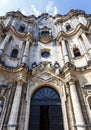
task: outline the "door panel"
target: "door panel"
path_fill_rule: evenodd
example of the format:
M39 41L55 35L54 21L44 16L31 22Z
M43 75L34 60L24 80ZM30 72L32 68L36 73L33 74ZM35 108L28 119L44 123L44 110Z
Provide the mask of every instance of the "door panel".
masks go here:
M31 108L31 112L30 116L31 114L29 124L29 130L39 130L39 126L40 120L39 121L40 117L40 106L32 105Z
M53 106L55 105L49 107L50 109L49 110L49 114L50 126L50 130L63 130L63 121L62 114L61 107L62 106L58 105Z

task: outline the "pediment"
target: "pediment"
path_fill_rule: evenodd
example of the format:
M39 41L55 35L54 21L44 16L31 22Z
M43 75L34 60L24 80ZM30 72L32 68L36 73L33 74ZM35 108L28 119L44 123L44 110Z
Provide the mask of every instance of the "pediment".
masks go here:
M31 77L29 80L29 82L32 82L29 84L33 84L31 83L36 84L46 84L46 83L54 85L54 84L57 85L62 86L63 83L64 85L64 80L61 76L61 75L58 74L60 73L56 73L55 69L59 69L58 68L54 68L54 65L50 64L52 63L46 62L42 62L39 66L38 64L35 68L34 66Z
M45 72L41 72L37 74L37 75L32 77L29 81L29 85L30 83L32 87L33 86L39 85L37 86L41 85L40 86L43 84L44 86L44 84L48 84L52 86L59 86L59 87L63 86L64 82L65 81L61 78L55 75L55 73L52 73L48 71L43 71Z

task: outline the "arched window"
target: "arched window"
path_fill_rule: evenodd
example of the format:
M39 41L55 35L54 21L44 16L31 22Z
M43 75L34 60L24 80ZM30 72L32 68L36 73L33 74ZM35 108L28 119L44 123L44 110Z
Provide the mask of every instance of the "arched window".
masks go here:
M77 57L81 56L81 54L78 48L73 48L73 52L75 57Z
M11 53L11 57L16 58L17 58L18 54L18 50L17 49L13 49Z
M71 30L71 26L68 22L66 25L66 30L69 31Z

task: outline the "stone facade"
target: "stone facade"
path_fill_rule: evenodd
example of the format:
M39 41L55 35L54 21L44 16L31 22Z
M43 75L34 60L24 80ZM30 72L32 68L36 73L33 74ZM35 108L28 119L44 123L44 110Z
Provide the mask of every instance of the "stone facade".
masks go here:
M42 130L38 128L32 129L30 124L31 124L30 120L31 116L31 111L32 111L31 107L33 95L39 90L43 88L49 87L59 95L62 112L63 122L63 126L62 130L91 130L91 15L86 14L84 11L78 10L71 10L68 14L63 16L61 15L57 15L54 17L46 13L43 14L36 18L34 15L28 16L24 16L20 11L14 12L7 12L6 16L0 17L0 130ZM47 101L50 99L50 94L48 97L48 92L45 94L49 99ZM61 130L61 127L55 130ZM50 107L50 104L45 105ZM44 104L39 106L45 106ZM49 129L54 130L50 127ZM36 112L37 115L37 109Z

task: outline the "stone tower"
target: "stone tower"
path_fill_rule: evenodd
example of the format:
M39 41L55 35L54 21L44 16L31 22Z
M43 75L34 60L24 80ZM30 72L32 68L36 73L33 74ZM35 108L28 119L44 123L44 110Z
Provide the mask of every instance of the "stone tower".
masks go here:
M71 10L68 14L64 15L59 15L59 14L54 17L46 13L42 14L38 17L33 16L35 15L28 16L24 16L20 11L14 12L9 12L4 16L0 18L0 130L91 130L91 15L87 14L83 11L79 10Z

